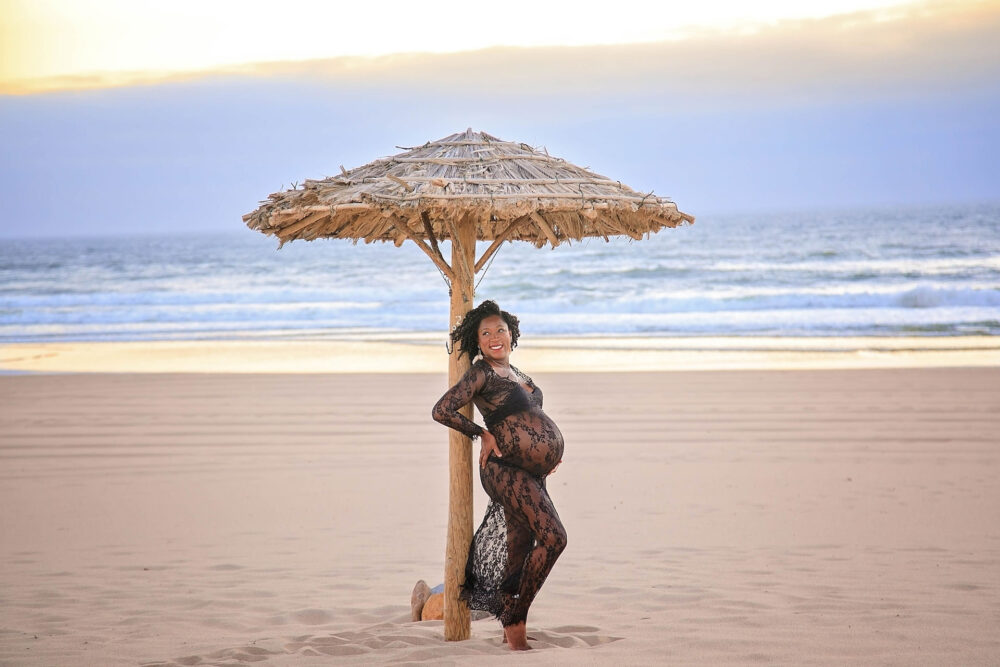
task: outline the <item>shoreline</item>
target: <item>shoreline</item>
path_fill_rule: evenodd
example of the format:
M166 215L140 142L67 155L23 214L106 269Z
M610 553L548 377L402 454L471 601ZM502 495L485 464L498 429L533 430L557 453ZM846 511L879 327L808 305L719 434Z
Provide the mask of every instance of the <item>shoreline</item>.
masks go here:
M962 367L1000 367L1000 337L984 336L926 337L657 337L603 336L537 336L523 342L515 352L515 363L532 372L611 372L745 370L795 370ZM19 343L0 344L0 374L47 373L436 373L448 367L442 334L399 334L366 339L360 336L335 339L253 339Z

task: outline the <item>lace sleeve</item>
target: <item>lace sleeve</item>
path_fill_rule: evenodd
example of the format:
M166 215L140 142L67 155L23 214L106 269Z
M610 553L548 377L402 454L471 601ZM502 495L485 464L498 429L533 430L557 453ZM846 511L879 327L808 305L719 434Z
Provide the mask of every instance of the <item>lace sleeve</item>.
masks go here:
M448 390L434 406L432 412L433 419L472 438L479 437L485 430L461 414L458 410L468 404L484 385L486 376L483 370L474 365L466 373L461 380Z

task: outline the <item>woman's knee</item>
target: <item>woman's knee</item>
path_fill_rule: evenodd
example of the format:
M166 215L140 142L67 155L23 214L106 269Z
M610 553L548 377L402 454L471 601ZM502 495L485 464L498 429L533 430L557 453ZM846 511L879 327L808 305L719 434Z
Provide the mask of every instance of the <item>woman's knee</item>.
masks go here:
M563 552L567 545L567 536L564 528L560 525L557 529L549 531L546 533L542 541L547 550L557 556Z

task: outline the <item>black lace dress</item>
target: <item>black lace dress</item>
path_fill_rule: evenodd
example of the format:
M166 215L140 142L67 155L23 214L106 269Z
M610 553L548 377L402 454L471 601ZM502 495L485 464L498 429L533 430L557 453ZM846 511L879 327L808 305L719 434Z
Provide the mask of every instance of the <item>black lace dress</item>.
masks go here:
M505 627L525 621L531 603L566 544L566 533L545 487L545 478L561 460L564 446L562 435L555 424L542 410L542 391L532 380L512 366L510 379L499 375L481 358L435 405L432 414L434 419L471 437L479 437L484 430L457 411L471 401L475 403L502 454L501 458L491 455L485 467L480 469L481 482L491 501L471 545L461 597L473 608L492 612Z

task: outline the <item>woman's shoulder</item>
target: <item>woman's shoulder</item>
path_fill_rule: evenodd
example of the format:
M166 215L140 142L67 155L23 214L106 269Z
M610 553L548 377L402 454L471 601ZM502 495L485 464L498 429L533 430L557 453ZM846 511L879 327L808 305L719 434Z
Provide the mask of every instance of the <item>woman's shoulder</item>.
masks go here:
M472 363L465 375L468 377L475 378L482 382L488 381L490 377L490 366L486 361L481 358Z

